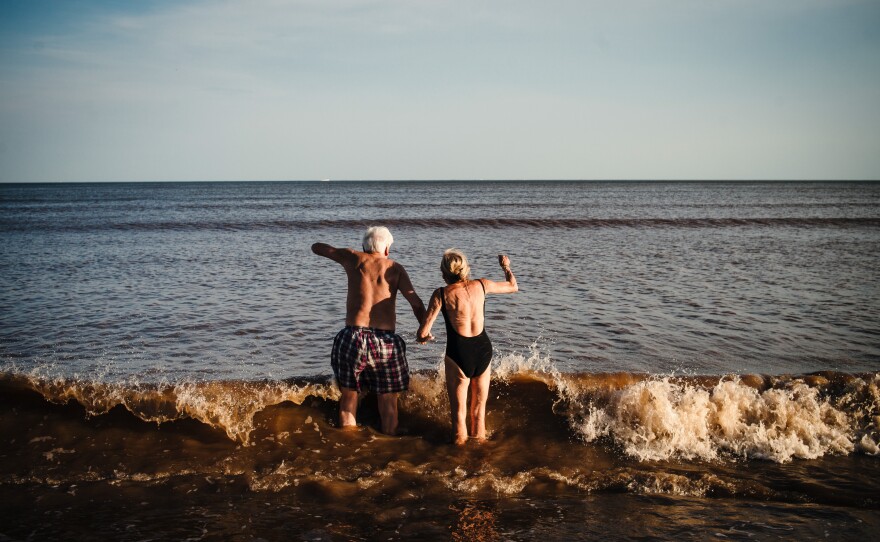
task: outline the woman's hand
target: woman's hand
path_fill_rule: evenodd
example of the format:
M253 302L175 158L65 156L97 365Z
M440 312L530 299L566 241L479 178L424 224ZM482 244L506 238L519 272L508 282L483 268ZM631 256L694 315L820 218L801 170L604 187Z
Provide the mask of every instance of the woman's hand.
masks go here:
M509 258L505 255L503 254L499 254L498 257L499 263L503 270L510 267L510 262Z
M434 337L430 332L425 336L417 336L417 342L420 344L425 344L436 339Z

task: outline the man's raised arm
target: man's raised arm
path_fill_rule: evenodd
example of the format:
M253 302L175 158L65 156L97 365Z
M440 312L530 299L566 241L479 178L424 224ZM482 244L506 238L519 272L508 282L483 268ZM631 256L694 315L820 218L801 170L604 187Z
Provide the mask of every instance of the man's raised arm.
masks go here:
M316 254L333 260L339 263L343 263L343 260L352 252L350 249L344 248L340 249L327 244L318 242L312 245L311 250Z

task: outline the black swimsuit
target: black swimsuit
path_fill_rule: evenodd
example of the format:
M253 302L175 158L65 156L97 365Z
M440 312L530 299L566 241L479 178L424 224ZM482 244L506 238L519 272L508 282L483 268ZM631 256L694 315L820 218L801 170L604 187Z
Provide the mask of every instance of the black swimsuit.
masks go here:
M456 363L467 378L473 378L482 375L489 366L492 356L492 344L484 328L479 335L472 337L464 337L455 330L446 309L445 296L445 288L440 289L441 310L445 320L447 336L446 356ZM484 291L484 311L485 309L485 286L479 281Z

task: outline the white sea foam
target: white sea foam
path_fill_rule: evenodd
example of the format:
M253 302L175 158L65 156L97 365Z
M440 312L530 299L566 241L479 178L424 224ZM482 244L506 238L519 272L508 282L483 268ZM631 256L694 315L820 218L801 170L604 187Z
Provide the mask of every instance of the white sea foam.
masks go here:
M300 386L283 382L251 384L247 383L230 384L221 382L208 382L204 383L186 383L175 385L174 392L176 403L176 409L179 413L225 431L229 437L249 445L249 436L254 427L254 416L267 407L287 401L300 405L307 397L318 397L337 400L339 396L338 388L330 384L308 384Z
M30 374L21 376L27 379L30 386L52 402L65 403L71 400L76 401L92 416L104 414L117 406L121 406L142 420L159 424L185 418L191 418L223 431L232 439L247 445L254 427L254 416L265 408L288 401L300 405L309 397L337 400L339 396L338 388L330 382L297 384L284 381L264 382L219 381L203 382L188 381L172 384L143 385L133 379L122 382L107 382L79 379L49 378Z
M519 494L534 478L533 474L528 471L521 472L508 476L489 469L485 469L472 473L460 467L457 467L443 479L444 484L454 492L475 493L481 490L489 490L497 494L508 495Z
M761 458L783 463L796 458L817 458L829 453L847 454L853 451L854 426L852 416L821 396L818 389L796 380L784 388L759 391L735 378L723 380L710 389L667 377L646 380L606 393L586 394L572 418L572 427L587 443L608 436L629 455L642 460L662 460L674 457L711 460L723 453L744 457Z

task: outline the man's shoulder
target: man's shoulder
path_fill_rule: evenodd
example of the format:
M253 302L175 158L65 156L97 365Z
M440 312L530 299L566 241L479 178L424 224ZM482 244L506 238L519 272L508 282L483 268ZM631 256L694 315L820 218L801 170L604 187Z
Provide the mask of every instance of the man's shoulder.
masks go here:
M347 270L351 270L358 266L362 259L358 251L348 248L338 248L336 254L336 260Z
M405 271L405 269L403 265L396 261L389 258L388 261L388 267L396 271L397 272L401 272Z

